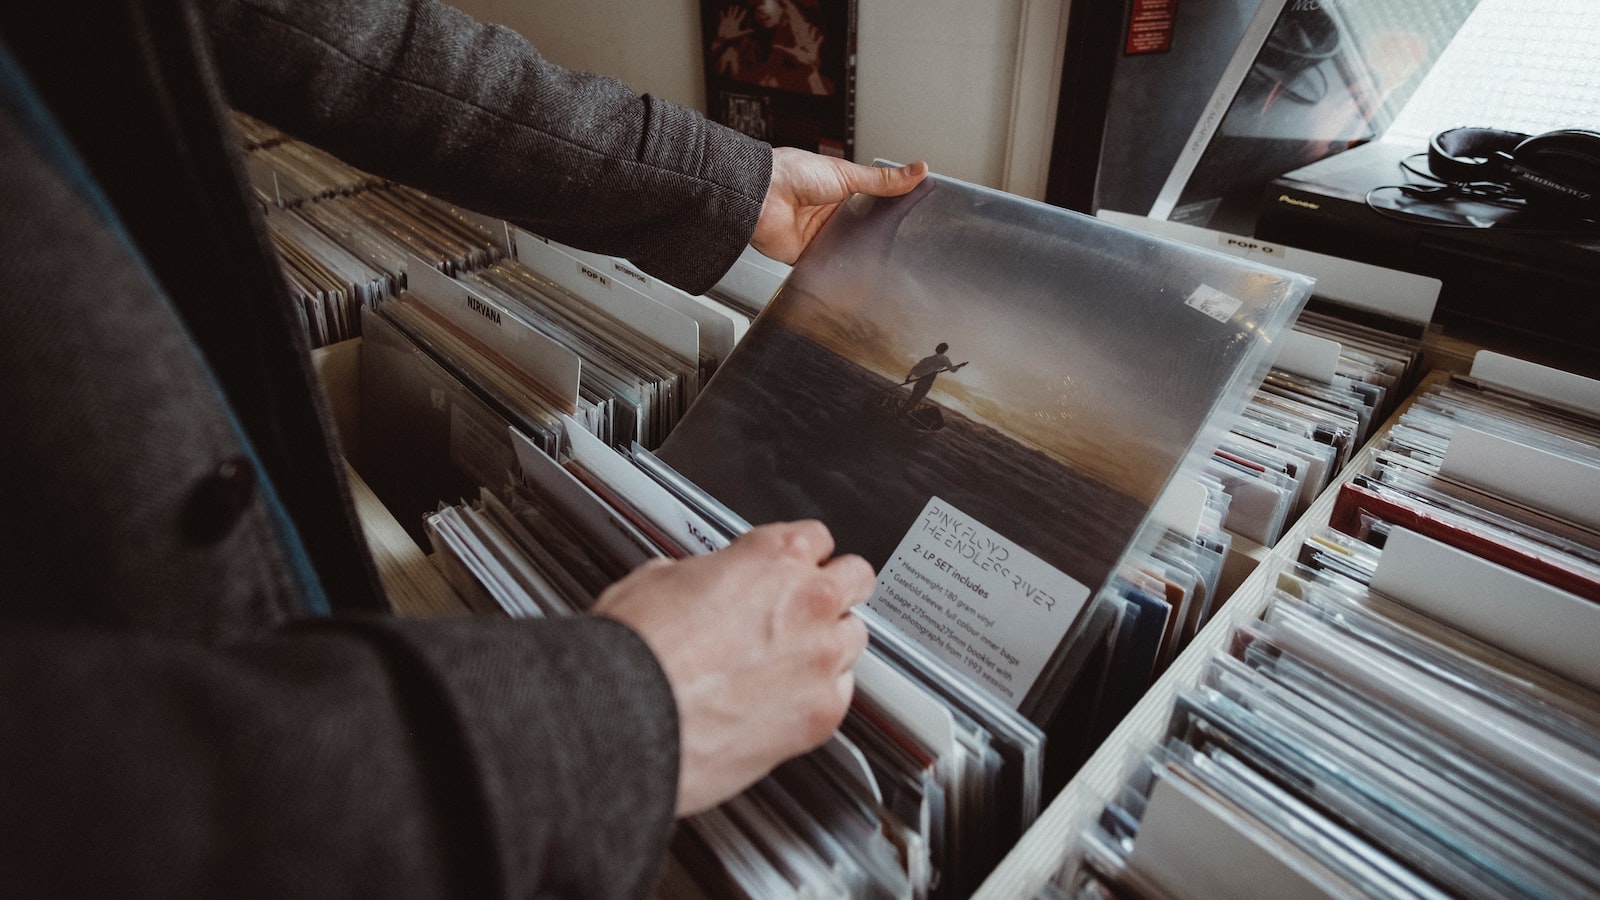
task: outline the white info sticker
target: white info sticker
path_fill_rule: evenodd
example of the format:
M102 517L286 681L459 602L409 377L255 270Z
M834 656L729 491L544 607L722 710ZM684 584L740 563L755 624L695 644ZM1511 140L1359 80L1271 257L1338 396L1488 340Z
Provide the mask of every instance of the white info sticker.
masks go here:
M869 607L901 632L990 691L1013 709L1020 704L1090 597L1090 589L941 499L931 498L883 567Z
M1194 290L1186 301L1187 305L1219 321L1226 322L1236 313L1242 304L1240 299L1208 285L1201 284Z

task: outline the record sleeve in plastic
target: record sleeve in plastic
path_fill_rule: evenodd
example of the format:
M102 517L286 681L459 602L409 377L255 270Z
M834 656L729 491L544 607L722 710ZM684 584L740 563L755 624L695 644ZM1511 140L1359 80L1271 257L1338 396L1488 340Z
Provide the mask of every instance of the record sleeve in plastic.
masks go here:
M1051 681L1080 615L1130 552L1152 548L1160 530L1145 528L1149 512L1172 476L1192 458L1204 459L1267 370L1274 337L1294 318L1310 292L1310 279L934 174L904 198L855 197L837 212L657 455L751 523L818 517L832 528L840 551L861 554L881 572L872 607L898 628L1038 723L1068 687Z

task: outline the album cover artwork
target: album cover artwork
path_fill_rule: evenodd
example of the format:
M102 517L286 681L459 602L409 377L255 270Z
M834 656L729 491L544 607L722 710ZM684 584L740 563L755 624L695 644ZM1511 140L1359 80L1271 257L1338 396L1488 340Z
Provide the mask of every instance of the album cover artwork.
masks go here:
M797 147L835 157L854 158L855 0L701 0L707 114L711 119L774 145Z
M904 198L854 198L834 216L657 455L752 523L815 517L830 525L841 551L861 554L881 572L872 608L1020 709L1092 594L1113 575L1168 481L1197 446L1203 459L1266 369L1271 337L1293 320L1309 290L1309 279L1129 230L1055 207L935 175Z

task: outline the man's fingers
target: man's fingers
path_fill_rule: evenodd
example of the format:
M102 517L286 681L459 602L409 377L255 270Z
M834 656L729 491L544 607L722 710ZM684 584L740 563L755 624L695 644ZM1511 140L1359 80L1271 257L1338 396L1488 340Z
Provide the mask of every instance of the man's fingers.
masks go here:
M861 655L866 651L870 642L869 631L864 621L859 616L847 616L841 624L847 631L844 637L847 664L844 671L851 671Z
M758 526L739 538L730 549L743 545L751 548L756 552L787 556L809 563L821 564L831 558L835 547L832 535L828 528L818 520L801 520L790 522L775 523Z
M854 191L876 196L897 196L907 193L917 186L928 173L928 167L925 161L919 161L897 167L860 166L852 185Z
M835 581L840 589L840 607L838 611L840 615L848 615L853 607L870 599L876 582L876 573L870 564L862 557L852 554L845 554L829 561L823 568Z

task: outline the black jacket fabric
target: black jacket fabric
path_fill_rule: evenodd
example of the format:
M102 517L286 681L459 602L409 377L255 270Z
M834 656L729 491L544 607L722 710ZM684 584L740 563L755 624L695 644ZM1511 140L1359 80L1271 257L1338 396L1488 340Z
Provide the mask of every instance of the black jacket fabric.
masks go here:
M59 0L0 6L0 488L8 506L0 542L0 888L4 896L633 896L649 890L669 834L677 773L677 721L669 686L642 640L611 621L399 620L388 616L353 516L324 405L268 243L244 187L225 109L231 104L379 173L577 245L621 255L692 291L712 284L749 239L770 172L770 150L670 104L549 65L518 37L427 1Z

